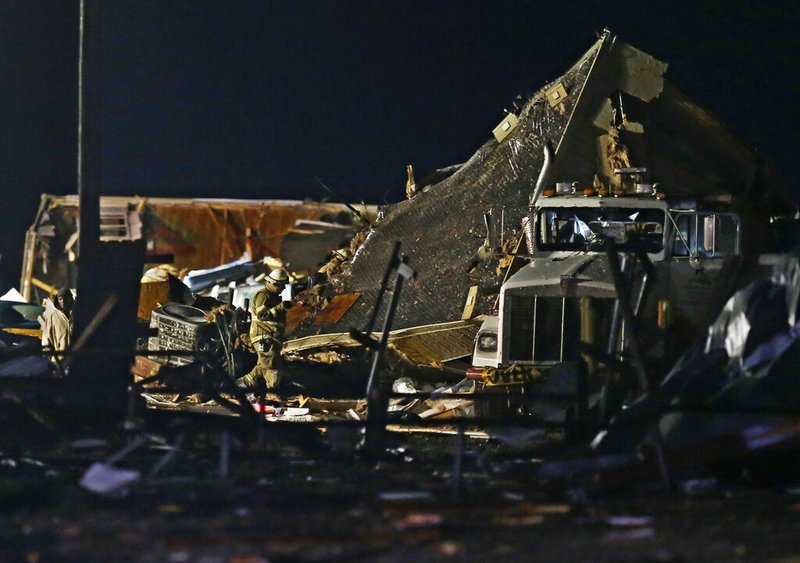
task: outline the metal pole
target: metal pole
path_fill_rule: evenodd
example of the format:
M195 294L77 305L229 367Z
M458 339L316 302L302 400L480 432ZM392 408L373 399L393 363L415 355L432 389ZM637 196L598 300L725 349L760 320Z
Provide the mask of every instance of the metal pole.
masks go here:
M90 263L98 248L100 232L99 221L100 210L99 197L101 189L101 139L99 101L98 96L99 89L102 0L80 0L78 81L77 166L77 189L79 197L78 240L78 277L91 274L85 271L84 265ZM91 311L87 311L79 295L75 305L74 324L76 333L82 332L90 321Z
M401 258L397 271L394 290L386 316L384 320L381 340L374 352L367 388L367 398L368 418L365 437L365 445L368 455L376 456L385 427L388 404L388 392L384 389L378 373L381 358L386 346L394 315L396 310L404 279L414 274L405 262L405 258Z
M393 319L399 299L404 279L410 279L416 274L407 264L407 259L403 257L397 258L399 243L395 245L395 253L385 275L387 281L392 271L396 271L395 285L387 312L384 319L381 339L378 343L370 342L374 349L373 358L366 390L367 400L368 418L365 430L364 451L369 457L376 457L380 446L385 428L389 394L380 380L378 373L382 354L386 347ZM376 305L376 312L382 299L383 290ZM366 338L371 340L370 334L366 334Z
M649 390L649 385L644 368L643 357L640 350L636 332L635 318L631 306L627 285L625 281L625 272L621 269L614 238L607 237L605 241L606 253L610 264L620 310L624 322L631 334L629 344L634 362L634 366L639 382L641 393Z

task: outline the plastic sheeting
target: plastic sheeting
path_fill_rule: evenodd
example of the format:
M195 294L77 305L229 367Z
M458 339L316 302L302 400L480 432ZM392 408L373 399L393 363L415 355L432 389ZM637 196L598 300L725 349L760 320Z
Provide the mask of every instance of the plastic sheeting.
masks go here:
M798 302L800 295L800 248L775 265L770 273L733 295L709 330L707 338L700 342L680 360L667 376L657 391L644 396L613 419L609 432L597 441L598 450L606 453L630 449L638 443L657 420L666 443L669 447L684 447L742 431L775 414L799 413L800 408L800 326L797 322ZM699 410L694 413L683 413L682 409ZM677 407L679 412L668 412Z
M665 379L661 388L679 404L700 404L729 408L798 410L800 406L800 375L793 367L800 358L800 328L796 324L800 283L800 248L773 267L772 272L739 291L730 298L717 319L711 326L703 348L697 347L683 358Z
M796 338L798 329L794 328L797 322L797 309L800 296L800 264L797 250L781 263L775 266L771 275L738 292L728 301L716 322L710 327L705 349L709 351L718 348L724 348L729 358L737 362L740 367L753 367L769 358L768 348L763 348L773 337L788 344L788 339ZM780 346L776 341L773 353L779 356ZM758 351L758 361L753 357L757 346L761 347Z

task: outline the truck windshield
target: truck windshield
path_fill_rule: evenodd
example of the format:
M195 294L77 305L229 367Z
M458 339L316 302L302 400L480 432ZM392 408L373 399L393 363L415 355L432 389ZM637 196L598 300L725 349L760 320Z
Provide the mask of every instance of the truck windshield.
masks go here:
M647 252L654 253L659 252L663 249L665 216L663 210L651 208L617 208L555 207L553 208L541 208L538 213L536 225L536 238L538 247L542 250L550 251L567 250L585 250L597 244L598 249L602 248L602 238L607 237L614 238L620 250L632 250L642 245Z

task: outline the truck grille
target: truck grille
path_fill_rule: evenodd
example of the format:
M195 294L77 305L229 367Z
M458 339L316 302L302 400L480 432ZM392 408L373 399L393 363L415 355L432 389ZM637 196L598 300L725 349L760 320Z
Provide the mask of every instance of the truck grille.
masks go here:
M578 360L580 356L578 349L580 340L603 347L607 342L613 303L610 299L523 296L508 296L506 310L510 318L508 328L510 333L506 340L508 353L506 357L509 363L553 362Z

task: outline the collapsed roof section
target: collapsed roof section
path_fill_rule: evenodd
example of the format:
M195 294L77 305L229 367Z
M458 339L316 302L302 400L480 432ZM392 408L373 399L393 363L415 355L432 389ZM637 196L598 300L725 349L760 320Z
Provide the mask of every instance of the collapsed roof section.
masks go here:
M487 231L483 214L494 209L496 219L502 214L505 228L500 237L505 241L516 237L542 166L544 144L551 143L557 154L546 181L570 181L586 187L597 181L608 184L612 173L604 159L604 142L613 128L628 147L633 166L646 167L652 181L658 182L669 195L757 204L767 214L793 213L793 202L775 187L771 174L758 155L738 141L718 119L694 103L663 78L668 65L627 44L606 31L567 72L535 93L517 115L510 114L495 130L495 138L490 139L455 173L410 199L385 208L385 217L376 223L347 268L331 280L337 293L362 293L361 297L336 325L300 327L299 335L315 332L340 332L352 327L366 327L378 291L377 287L397 240L418 277L406 285L393 325L398 329L460 319L471 285L481 288L475 313L487 312L500 283L493 260L481 260L477 252Z

